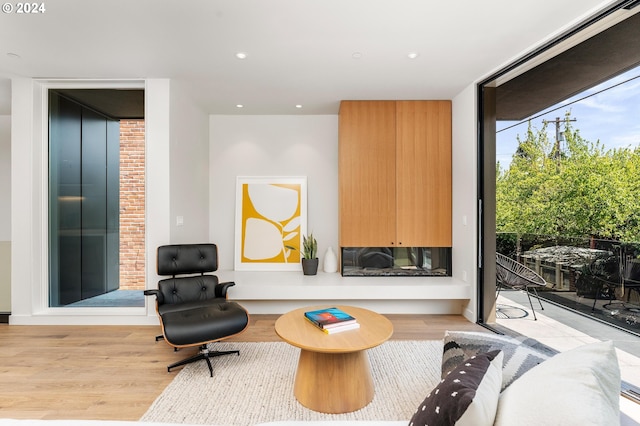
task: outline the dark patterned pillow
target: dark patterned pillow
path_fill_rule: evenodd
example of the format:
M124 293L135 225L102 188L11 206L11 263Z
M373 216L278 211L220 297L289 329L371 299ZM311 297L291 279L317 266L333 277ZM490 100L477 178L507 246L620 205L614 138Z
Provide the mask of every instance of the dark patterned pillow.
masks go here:
M502 391L525 372L551 357L551 351L547 354L537 350L517 339L507 336L484 332L446 331L444 338L444 342L442 366L442 378L466 359L476 354L493 350L501 350L504 354L504 361L502 379Z
M446 426L450 425L467 426L476 426L493 425L495 419L502 380L502 369L503 355L501 351L496 350L491 352L474 355L448 374L431 392L420 405L410 421L408 426Z

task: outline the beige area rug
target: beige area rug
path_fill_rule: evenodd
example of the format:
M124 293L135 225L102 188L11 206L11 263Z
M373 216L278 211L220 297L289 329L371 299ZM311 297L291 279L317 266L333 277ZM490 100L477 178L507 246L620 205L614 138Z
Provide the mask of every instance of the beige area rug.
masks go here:
M272 421L295 420L409 420L419 404L440 379L443 342L438 340L430 341L390 341L368 351L375 388L375 397L369 405L355 412L344 414L323 414L312 411L299 404L293 395L293 386L299 350L283 342L255 343L216 343L215 348L219 350L234 348L240 350L240 356L230 355L213 359L214 377L210 377L206 362L197 362L184 367L143 416L141 421L243 426Z

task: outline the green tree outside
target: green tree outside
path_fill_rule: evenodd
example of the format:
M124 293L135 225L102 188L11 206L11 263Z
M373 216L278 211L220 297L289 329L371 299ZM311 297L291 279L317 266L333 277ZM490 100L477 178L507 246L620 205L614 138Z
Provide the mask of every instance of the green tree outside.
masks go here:
M538 131L530 122L524 139L518 138L519 147L507 169L502 169L498 162L496 180L497 220L497 231L545 235L608 238L629 242L640 242L640 148L605 149L600 141L591 142L581 138L579 130L572 128L568 112L564 124L564 148L558 153L555 142L548 139L546 122Z

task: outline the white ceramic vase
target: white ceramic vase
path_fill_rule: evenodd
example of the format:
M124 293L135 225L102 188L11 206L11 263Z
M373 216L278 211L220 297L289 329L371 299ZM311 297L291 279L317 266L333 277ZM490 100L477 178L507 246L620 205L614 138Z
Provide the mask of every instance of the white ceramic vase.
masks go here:
M332 273L337 272L338 268L337 261L337 257L335 253L332 249L332 247L328 247L324 256L323 263L323 271L328 273Z

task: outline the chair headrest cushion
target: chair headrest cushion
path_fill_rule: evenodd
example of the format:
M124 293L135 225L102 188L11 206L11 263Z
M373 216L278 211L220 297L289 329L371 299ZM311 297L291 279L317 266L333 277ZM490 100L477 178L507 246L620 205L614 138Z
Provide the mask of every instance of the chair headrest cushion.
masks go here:
M158 275L169 275L190 274L210 272L216 271L218 267L217 248L216 244L179 244L177 245L167 245L158 247L157 254L157 271Z

